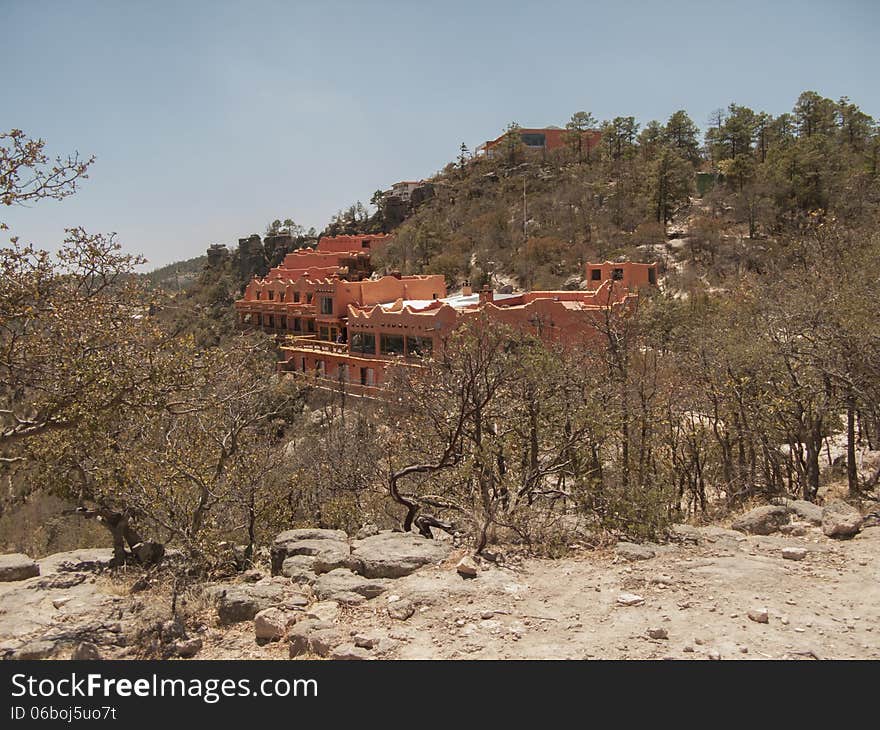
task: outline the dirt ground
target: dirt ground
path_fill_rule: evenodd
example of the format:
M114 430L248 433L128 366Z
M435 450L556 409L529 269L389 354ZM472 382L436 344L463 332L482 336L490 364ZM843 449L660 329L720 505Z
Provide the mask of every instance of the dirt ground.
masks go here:
M611 550L600 552L583 550L574 557L556 560L528 559L509 569L487 564L475 579L464 579L455 572L455 559L395 581L392 590L357 607L341 607L336 622L344 630L374 636L379 642L373 654L382 659L880 659L880 527L869 527L850 540L831 540L815 527L803 536L750 536L718 527L680 528L681 543L655 547L656 557L629 563ZM205 645L198 658L287 658L286 641L257 646L251 621L231 627L209 627L203 636ZM413 602L416 612L405 622L388 617L387 607L396 597ZM782 559L782 547L802 547L808 552L802 561ZM644 600L637 605L621 605L622 594L634 594Z

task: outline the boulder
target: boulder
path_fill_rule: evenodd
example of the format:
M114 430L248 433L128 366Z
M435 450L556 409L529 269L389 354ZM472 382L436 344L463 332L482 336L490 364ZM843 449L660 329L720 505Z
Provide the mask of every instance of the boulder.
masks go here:
M195 637L194 638L177 640L174 644L174 650L177 656L184 658L193 658L202 648L203 644L202 639Z
M341 567L356 569L359 565L358 561L352 557L350 547L347 539L341 540L328 537L324 538L312 538L297 540L287 540L282 543L278 543L278 537L272 548L272 572L275 576L283 569L284 561L291 556L305 556L313 558L311 570L316 573L323 573Z
M456 565L456 570L459 575L464 578L471 579L476 578L479 572L479 568L473 557L469 556L464 556Z
M255 638L258 640L271 641L276 641L284 638L290 625L296 622L296 614L290 614L278 608L272 607L261 611L256 614L254 621Z
M71 657L72 660L87 660L91 661L103 659L96 645L90 642L79 642L73 650Z
M33 640L22 645L13 653L12 658L18 660L42 660L50 657L55 653L57 646L55 642L50 640Z
M335 601L319 601L311 606L306 613L307 617L325 622L333 622L338 618L339 612L339 603Z
M333 660L368 660L372 658L368 650L364 648L359 647L352 643L344 643L335 647L329 654L329 658Z
M281 569L281 575L288 577L293 583L310 584L316 579L317 575L313 569L315 558L311 556L300 555L296 555L287 558L283 561Z
M646 560L656 557L656 552L648 546L627 542L619 542L615 549L616 555L629 561L637 561Z
M278 534L274 540L270 550L272 575L276 575L280 573L285 559L292 555L315 555L315 552L301 551L292 551L290 546L305 541L314 541L327 540L342 543L347 543L347 534L340 530L334 530L311 528L289 530Z
M113 548L87 548L53 554L40 560L41 571L42 575L59 572L95 572L109 568L114 558Z
M769 616L767 608L754 608L749 610L747 615L749 619L757 623L767 624L769 621Z
M328 656L335 646L345 643L346 638L340 629L333 624L317 620L307 619L296 624L289 630L289 657L294 658L309 653L324 657Z
M352 593L357 594L366 599L373 599L388 589L387 581L380 579L370 579L356 574L346 568L337 568L319 576L316 580L313 587L316 596L321 600L334 599L336 594L345 593Z
M372 523L368 523L363 526L355 535L355 539L359 540L379 534L379 530L377 526Z
M391 533L379 534L354 542L352 554L361 564L360 572L367 578L399 578L410 574L424 565L439 563L448 557L452 549L450 544L430 539L411 533Z
M801 520L808 522L814 525L822 525L822 508L814 503L804 500L791 500L786 502L786 506L790 508Z
M789 510L788 506L774 505L766 505L750 510L732 522L731 527L740 532L759 535L768 535L779 530L782 525L788 522Z
M278 605L283 601L284 597L281 586L272 584L268 585L242 585L228 586L220 592L217 598L217 612L221 623L228 624L251 620L262 610Z
M18 553L0 555L0 582L7 582L23 580L40 575L40 566L27 555Z
M668 639L668 630L664 628L660 627L652 627L647 630L647 634L650 638L659 640L663 640Z
M844 502L834 502L825 506L822 512L822 529L824 534L829 537L842 538L851 537L860 531L863 519L861 513L855 508Z
M403 621L407 620L414 614L415 609L411 601L407 599L402 599L388 604L387 611L389 616L393 619Z
M783 559L797 561L803 560L806 556L807 552L805 548L797 547L786 547L782 549L782 555Z

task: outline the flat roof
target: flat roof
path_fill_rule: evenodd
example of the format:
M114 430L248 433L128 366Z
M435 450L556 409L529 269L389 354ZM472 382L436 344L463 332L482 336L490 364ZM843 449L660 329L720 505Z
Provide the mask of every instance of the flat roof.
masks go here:
M478 304L480 300L478 292L470 295L464 295L460 294L447 297L436 300L429 299L413 300L403 300L403 306L416 310L424 309L437 301L447 304L456 309L461 309ZM523 294L505 294L495 293L493 296L495 302L518 297ZM390 309L396 302L388 302L379 304L384 309Z

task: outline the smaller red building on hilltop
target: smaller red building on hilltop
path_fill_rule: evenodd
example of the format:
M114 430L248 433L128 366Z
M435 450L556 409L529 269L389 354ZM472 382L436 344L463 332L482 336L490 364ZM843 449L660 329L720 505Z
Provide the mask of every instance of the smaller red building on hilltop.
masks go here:
M562 148L566 146L572 132L555 126L541 128L519 128L520 139L526 151L542 152L551 152ZM507 132L494 139L487 141L477 147L476 156L484 155L490 158L499 153L499 147L503 147ZM584 152L592 151L598 144L601 138L601 132L594 130L585 130L580 133L582 137L582 148Z

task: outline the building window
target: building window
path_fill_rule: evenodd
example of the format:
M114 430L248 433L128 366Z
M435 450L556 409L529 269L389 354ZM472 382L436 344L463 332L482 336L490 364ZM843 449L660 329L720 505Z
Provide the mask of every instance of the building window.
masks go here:
M292 330L295 332L300 332L301 330L301 319L299 318L293 318L292 323Z
M307 325L306 330L307 333L315 333L315 322L313 319L310 319L306 320Z
M370 247L370 240L368 239L363 239L362 242L362 248L367 249L371 248Z
M592 269L591 272L591 280L594 281L600 281L602 276L602 274L601 269Z
M544 147L546 142L545 134L531 133L523 133L521 135L522 143L528 147Z
M406 342L407 354L410 356L422 357L432 355L433 341L431 337L422 337L406 336Z
M293 295L293 299L294 303L299 303L300 301L300 293L299 291L295 291Z
M326 315L333 315L333 301L331 297L321 296L320 308L321 314Z
M280 325L279 325L281 329L287 329L287 320L286 316L282 315L280 317Z
M283 302L285 298L285 293L284 291L280 291L279 294L279 301Z
M623 280L624 276L624 272L622 268L615 268L612 272L612 280L618 281Z
M269 314L271 315L267 315L266 320L266 326L269 327L273 327L274 325L274 320L273 315Z
M352 353L371 354L376 354L376 341L375 334L362 332L354 332L351 337L350 349Z
M656 271L653 267L648 270L648 282L652 285L656 285Z
M269 290L268 293L268 297L269 301L275 300L274 299L274 292L273 290Z
M262 325L262 321L261 314L259 313L255 313L254 316L255 325L260 326Z
M381 354L386 355L404 355L404 339L403 335L381 334Z
M306 303L310 305L313 301L313 293L307 293L306 298Z
M318 339L326 341L330 341L331 337L330 328L323 326L319 328L319 334Z

